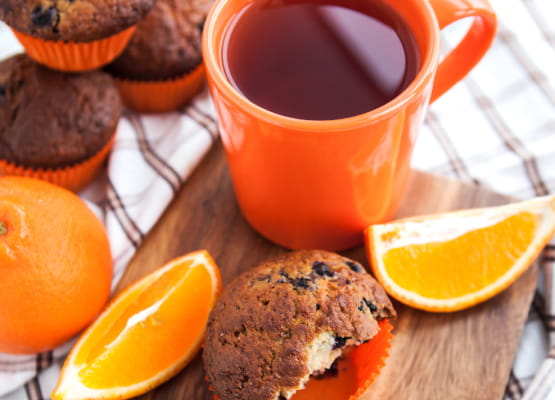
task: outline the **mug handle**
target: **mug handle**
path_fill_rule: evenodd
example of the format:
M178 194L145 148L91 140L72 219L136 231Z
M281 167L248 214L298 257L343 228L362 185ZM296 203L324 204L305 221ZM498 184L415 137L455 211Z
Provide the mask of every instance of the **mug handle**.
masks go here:
M430 102L434 101L464 77L482 58L492 43L497 29L497 18L493 9L487 0L429 0L438 20L440 30L458 20L468 17L474 17L474 20L466 35L457 46L445 58L438 66Z

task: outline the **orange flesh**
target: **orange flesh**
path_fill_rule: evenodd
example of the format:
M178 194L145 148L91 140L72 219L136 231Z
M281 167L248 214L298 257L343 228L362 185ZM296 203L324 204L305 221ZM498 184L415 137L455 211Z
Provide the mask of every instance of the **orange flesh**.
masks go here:
M98 389L117 387L123 387L144 381L171 367L185 354L195 351L198 347L197 342L203 331L212 302L213 280L208 271L201 266L191 268L192 261L189 261L168 271L148 286L139 287L135 292L120 300L116 308L96 328L94 334L87 343L85 348L81 348L74 362L78 368L85 365L79 372L79 377L88 388Z
M383 263L388 275L394 277L399 286L428 298L441 299L449 299L480 290L503 276L528 247L534 236L538 222L536 217L531 212L520 212L492 225L468 232L448 241L411 244L387 250L383 256ZM495 243L494 251L486 245ZM483 253L475 250L481 247L485 247Z

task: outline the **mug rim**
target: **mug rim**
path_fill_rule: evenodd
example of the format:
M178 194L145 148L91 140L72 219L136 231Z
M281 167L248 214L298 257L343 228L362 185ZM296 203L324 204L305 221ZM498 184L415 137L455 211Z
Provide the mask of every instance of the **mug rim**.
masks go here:
M250 100L231 84L224 72L220 62L219 48L216 43L215 30L224 8L232 2L228 0L216 0L209 12L205 23L202 38L202 51L208 79L219 89L224 97L256 117L268 123L288 127L300 132L305 131L312 133L326 133L351 129L355 126L366 124L371 121L377 121L388 117L398 112L413 98L420 93L434 71L439 59L439 26L433 10L428 1L415 1L424 11L423 15L426 20L424 27L432 41L425 54L421 54L423 62L421 67L417 74L410 84L393 99L377 108L368 111L364 113L344 118L327 120L310 120L286 116L263 108ZM240 9L251 3L257 0L246 0ZM222 29L227 29L228 19Z

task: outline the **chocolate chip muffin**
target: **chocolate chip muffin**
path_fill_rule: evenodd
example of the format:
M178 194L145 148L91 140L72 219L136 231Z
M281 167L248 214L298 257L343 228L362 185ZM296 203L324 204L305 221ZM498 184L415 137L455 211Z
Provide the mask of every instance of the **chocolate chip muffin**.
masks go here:
M128 0L124 1L114 0L2 0L0 4L0 18L17 31L47 40L86 42L101 39L115 34L136 24L143 19L154 4L155 0Z
M73 167L94 158L97 153L104 151L115 133L122 107L120 99L111 77L104 72L96 71L77 75L58 72L47 69L34 62L25 55L21 54L0 62L0 157L1 165L20 167L34 170L59 169ZM12 168L0 172L14 174L17 170ZM79 174L73 171L73 176L77 179ZM91 172L89 167L85 173Z
M341 356L354 347L372 339L379 329L378 321L395 317L395 310L380 285L357 263L333 253L321 251L296 251L260 265L236 278L225 290L209 317L204 354L204 362L207 373L217 395L223 400L282 400L291 398L296 391L304 387L310 376L324 373Z
M190 72L202 62L201 47L201 38L203 24L213 0L158 0L152 10L144 20L140 22L130 42L122 54L112 63L107 67L108 71L118 77L134 80L160 80L174 78Z

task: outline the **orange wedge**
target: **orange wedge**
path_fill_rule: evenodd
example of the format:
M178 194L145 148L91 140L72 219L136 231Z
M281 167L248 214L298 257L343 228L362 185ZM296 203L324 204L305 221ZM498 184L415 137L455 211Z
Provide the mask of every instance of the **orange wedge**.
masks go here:
M172 377L192 359L200 347L203 340L208 316L220 292L221 282L218 268L207 251L198 251L173 260L129 287L117 297L79 339L66 360L58 383L52 395L53 400L101 399L125 399L144 393Z
M375 276L390 295L410 306L428 311L445 312L460 310L489 299L511 285L532 263L555 232L555 195L496 207L473 209L405 219L386 224L370 226L365 232L368 256Z

